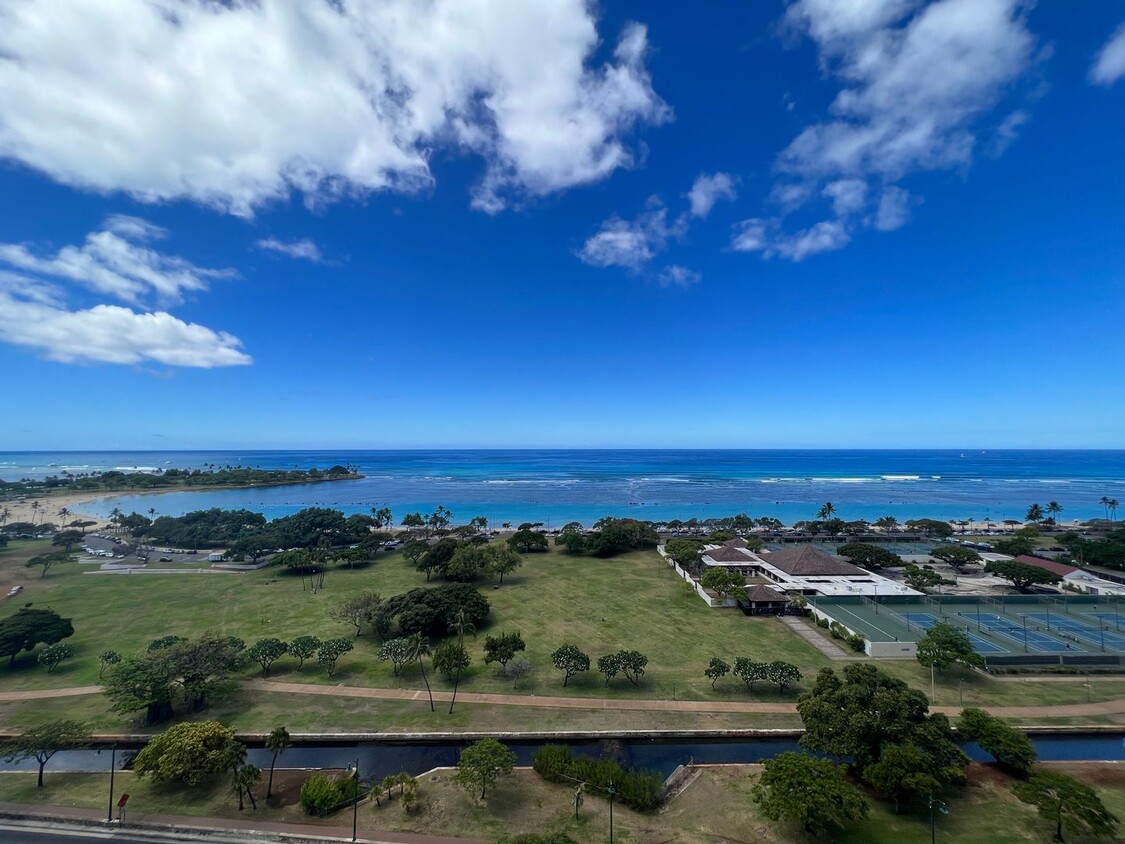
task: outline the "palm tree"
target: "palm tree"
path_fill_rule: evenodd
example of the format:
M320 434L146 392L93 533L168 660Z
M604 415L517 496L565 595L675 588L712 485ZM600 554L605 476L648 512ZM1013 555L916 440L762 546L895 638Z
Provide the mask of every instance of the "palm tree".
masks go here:
M36 517L40 512L42 508L38 500L34 500L31 505L33 516L32 524L34 525Z
M1116 510L1119 505L1119 501L1116 499L1109 499L1108 504L1108 508L1114 522L1116 521Z
M59 508L56 515L63 520L63 524L66 525L66 519L73 515L73 514L66 506Z
M836 509L831 501L824 504L817 514L816 518L819 520L826 520L831 518L836 513Z
M154 521L157 514L157 510L153 507L148 508L148 513L150 521Z
M1105 510L1105 514L1106 520L1109 520L1109 510L1110 498L1107 496L1101 496L1100 502L1103 506Z
M457 633L459 650L463 650L464 634L471 631L475 636L475 626L467 617L464 608L459 608L455 614L454 620L449 626L449 631ZM461 670L459 661L455 678L453 694L448 714L452 714L456 698Z
M1050 520L1057 525L1058 521L1058 514L1062 512L1064 508L1056 501L1050 501L1046 506L1046 510L1050 515Z
M251 790L261 779L261 770L255 766L243 764L235 769L232 776L232 789L237 791L240 811L244 810L243 793L248 797L254 810L256 810L256 801Z
M897 530L899 524L897 518L893 516L885 516L880 518L875 522L875 526L882 529L888 533Z
M115 526L115 532L120 533L121 523L124 518L123 511L118 507L114 507L110 514L110 520Z
M290 735L284 726L280 726L272 730L265 740L265 748L273 753L272 757L267 790L267 801L272 795L272 784L276 760L291 744L291 739Z
M4 506L0 511L0 527L6 524L9 519L11 515L10 507Z
M423 679L426 686L432 713L436 711L434 705L431 688L424 667L424 657L429 656L431 652L428 638L424 637L420 631L416 631L408 640L409 644L409 657L411 661L417 661L420 667Z

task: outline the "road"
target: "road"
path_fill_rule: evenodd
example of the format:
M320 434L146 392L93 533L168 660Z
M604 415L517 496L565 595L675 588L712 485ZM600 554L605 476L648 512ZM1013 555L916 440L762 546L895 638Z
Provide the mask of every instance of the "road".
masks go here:
M183 840L182 837L147 835L142 833L125 830L100 830L92 829L87 831L63 830L32 830L25 827L0 824L0 839L6 844L93 844L100 841L114 842L114 844L154 844L158 842L165 844L172 840ZM209 840L214 840L208 835Z

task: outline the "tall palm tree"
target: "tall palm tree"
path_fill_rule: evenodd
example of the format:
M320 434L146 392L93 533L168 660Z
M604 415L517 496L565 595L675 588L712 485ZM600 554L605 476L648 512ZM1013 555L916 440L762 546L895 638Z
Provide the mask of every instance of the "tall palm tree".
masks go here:
M121 524L124 517L123 511L118 507L114 507L110 514L110 520L115 526L115 532L120 534Z
M274 774L274 770L277 758L291 745L291 737L287 730L284 726L280 726L272 730L265 740L265 748L272 752L272 756L267 791L267 801L272 795L272 783Z
M34 500L31 505L33 516L32 524L35 524L36 517L40 512L42 508L38 500Z
M261 779L261 770L253 765L242 764L232 772L232 790L237 790L240 812L244 809L243 795L249 798L253 809L257 810L256 801L251 790Z
M824 504L817 513L817 520L826 520L831 518L836 513L836 509L831 501Z
M424 657L431 655L431 650L428 638L424 637L420 631L416 631L408 640L409 644L409 660L418 662L427 691L432 712L435 711L431 688L424 667Z
M9 507L5 506L0 510L0 527L4 526L11 517L11 512Z
M1058 521L1058 516L1064 509L1057 501L1051 501L1045 507L1046 511L1050 514L1050 518L1053 523L1057 525Z
M150 521L154 521L157 514L157 510L153 507L148 508L148 513Z
M1109 499L1108 503L1108 507L1113 521L1116 522L1116 511L1119 505L1119 501L1116 499Z
M475 636L475 626L467 617L463 607L458 609L454 616L454 620L449 626L449 630L458 634L458 646L459 650L463 650L464 636L466 632L472 632ZM454 689L448 714L452 714L454 707L459 684L459 680L461 672L460 663L458 663L458 667L455 676Z
M1107 496L1101 496L1100 502L1103 506L1105 510L1105 516L1106 520L1109 520L1109 510L1110 498Z
M63 520L63 524L65 525L68 518L74 514L65 506L60 508L59 509L56 515Z

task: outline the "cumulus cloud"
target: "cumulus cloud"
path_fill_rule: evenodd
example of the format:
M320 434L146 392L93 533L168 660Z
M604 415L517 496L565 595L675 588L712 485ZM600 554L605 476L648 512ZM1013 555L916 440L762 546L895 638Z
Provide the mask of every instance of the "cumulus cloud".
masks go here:
M256 246L260 249L275 252L292 258L306 260L316 263L323 263L324 259L317 244L309 239L303 239L292 241L284 241L274 238L265 238L257 241Z
M108 219L101 230L88 234L83 245L64 247L52 256L38 256L25 244L0 244L0 262L22 271L78 282L94 291L110 295L121 300L134 303L154 292L163 303L182 301L184 291L206 290L208 279L234 276L232 271L199 268L179 257L164 255L146 246L146 242L163 238L167 232L149 222L133 217L115 216Z
M1114 33L1099 53L1090 71L1090 78L1093 83L1104 85L1111 85L1125 75L1125 24L1122 24Z
M63 362L104 362L120 364L138 364L148 361L174 366L207 368L249 364L252 360L241 348L241 341L226 332L217 332L202 325L185 322L165 312L138 313L126 307L101 304L88 309L72 311L40 301L33 290L23 297L0 290L0 340L41 350L48 359Z
M737 196L736 187L738 179L730 174L722 172L718 172L714 174L702 174L696 179L687 195L690 203L690 212L692 216L699 218L705 218L717 202L722 200L733 201Z
M663 250L669 238L681 236L684 230L683 217L669 224L667 210L656 197L649 200L648 209L633 220L627 220L614 216L604 221L596 234L589 237L578 252L579 258L585 263L599 267L617 266L636 271Z
M660 274L658 278L659 282L663 286L689 287L700 282L702 278L700 273L680 265L668 265Z
M68 293L104 294L135 305L148 298L167 303L181 300L184 291L204 291L208 279L234 276L232 271L199 268L180 257L164 255L144 244L167 236L164 230L136 217L111 217L99 231L88 234L82 246L66 246L52 255L38 255L25 244L0 244L0 262L10 269L0 269L0 341L37 349L48 359L64 362L104 362L130 365L149 361L167 365L208 368L252 363L238 337L197 324L185 322L165 311L153 309L141 310L108 303L76 308L68 306Z
M645 63L647 36L643 25L628 24L607 60L596 57L601 41L587 0L429 0L225 0L151 0L144 2L38 0L0 4L0 156L16 160L66 184L101 191L123 191L146 202L185 197L241 216L298 190L314 205L376 190L419 191L432 185L429 156L438 149L478 155L485 172L474 190L473 205L491 213L519 200L599 180L634 162L628 136L638 125L665 123L672 114L653 89Z
M861 3L832 0L790 0L784 20L788 33L809 36L817 44L822 70L841 85L827 118L805 128L777 157L778 180L770 194L781 208L774 218L748 220L733 230L732 247L797 259L846 245L856 231L868 228L891 230L906 223L913 200L897 183L914 172L969 166L977 144L977 122L1000 102L1033 62L1036 40L1025 25L1029 0L871 0ZM785 231L782 217L819 199L830 206L834 217L793 234ZM997 144L1010 143L1027 114L1019 112L999 128Z
M840 249L850 242L851 236L847 227L839 220L821 221L805 229L792 233L784 232L776 221L756 218L739 223L732 241L734 251L759 252L768 258L778 256L797 262L811 255Z

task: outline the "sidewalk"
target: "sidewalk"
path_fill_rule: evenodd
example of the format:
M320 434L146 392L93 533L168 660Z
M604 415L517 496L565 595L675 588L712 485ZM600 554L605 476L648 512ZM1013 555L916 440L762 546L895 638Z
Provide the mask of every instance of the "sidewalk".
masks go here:
M251 834L260 841L263 835L274 840L298 841L351 841L351 826L300 824L253 820L223 819L141 813L129 813L123 826L105 824L106 810L100 810L0 802L0 821L29 821L40 825L53 822L79 825L88 829L128 830L132 832L173 834L181 838L190 836L216 839L226 833L233 833L236 838L247 840ZM367 830L360 828L358 841L379 844L488 844L486 840Z

